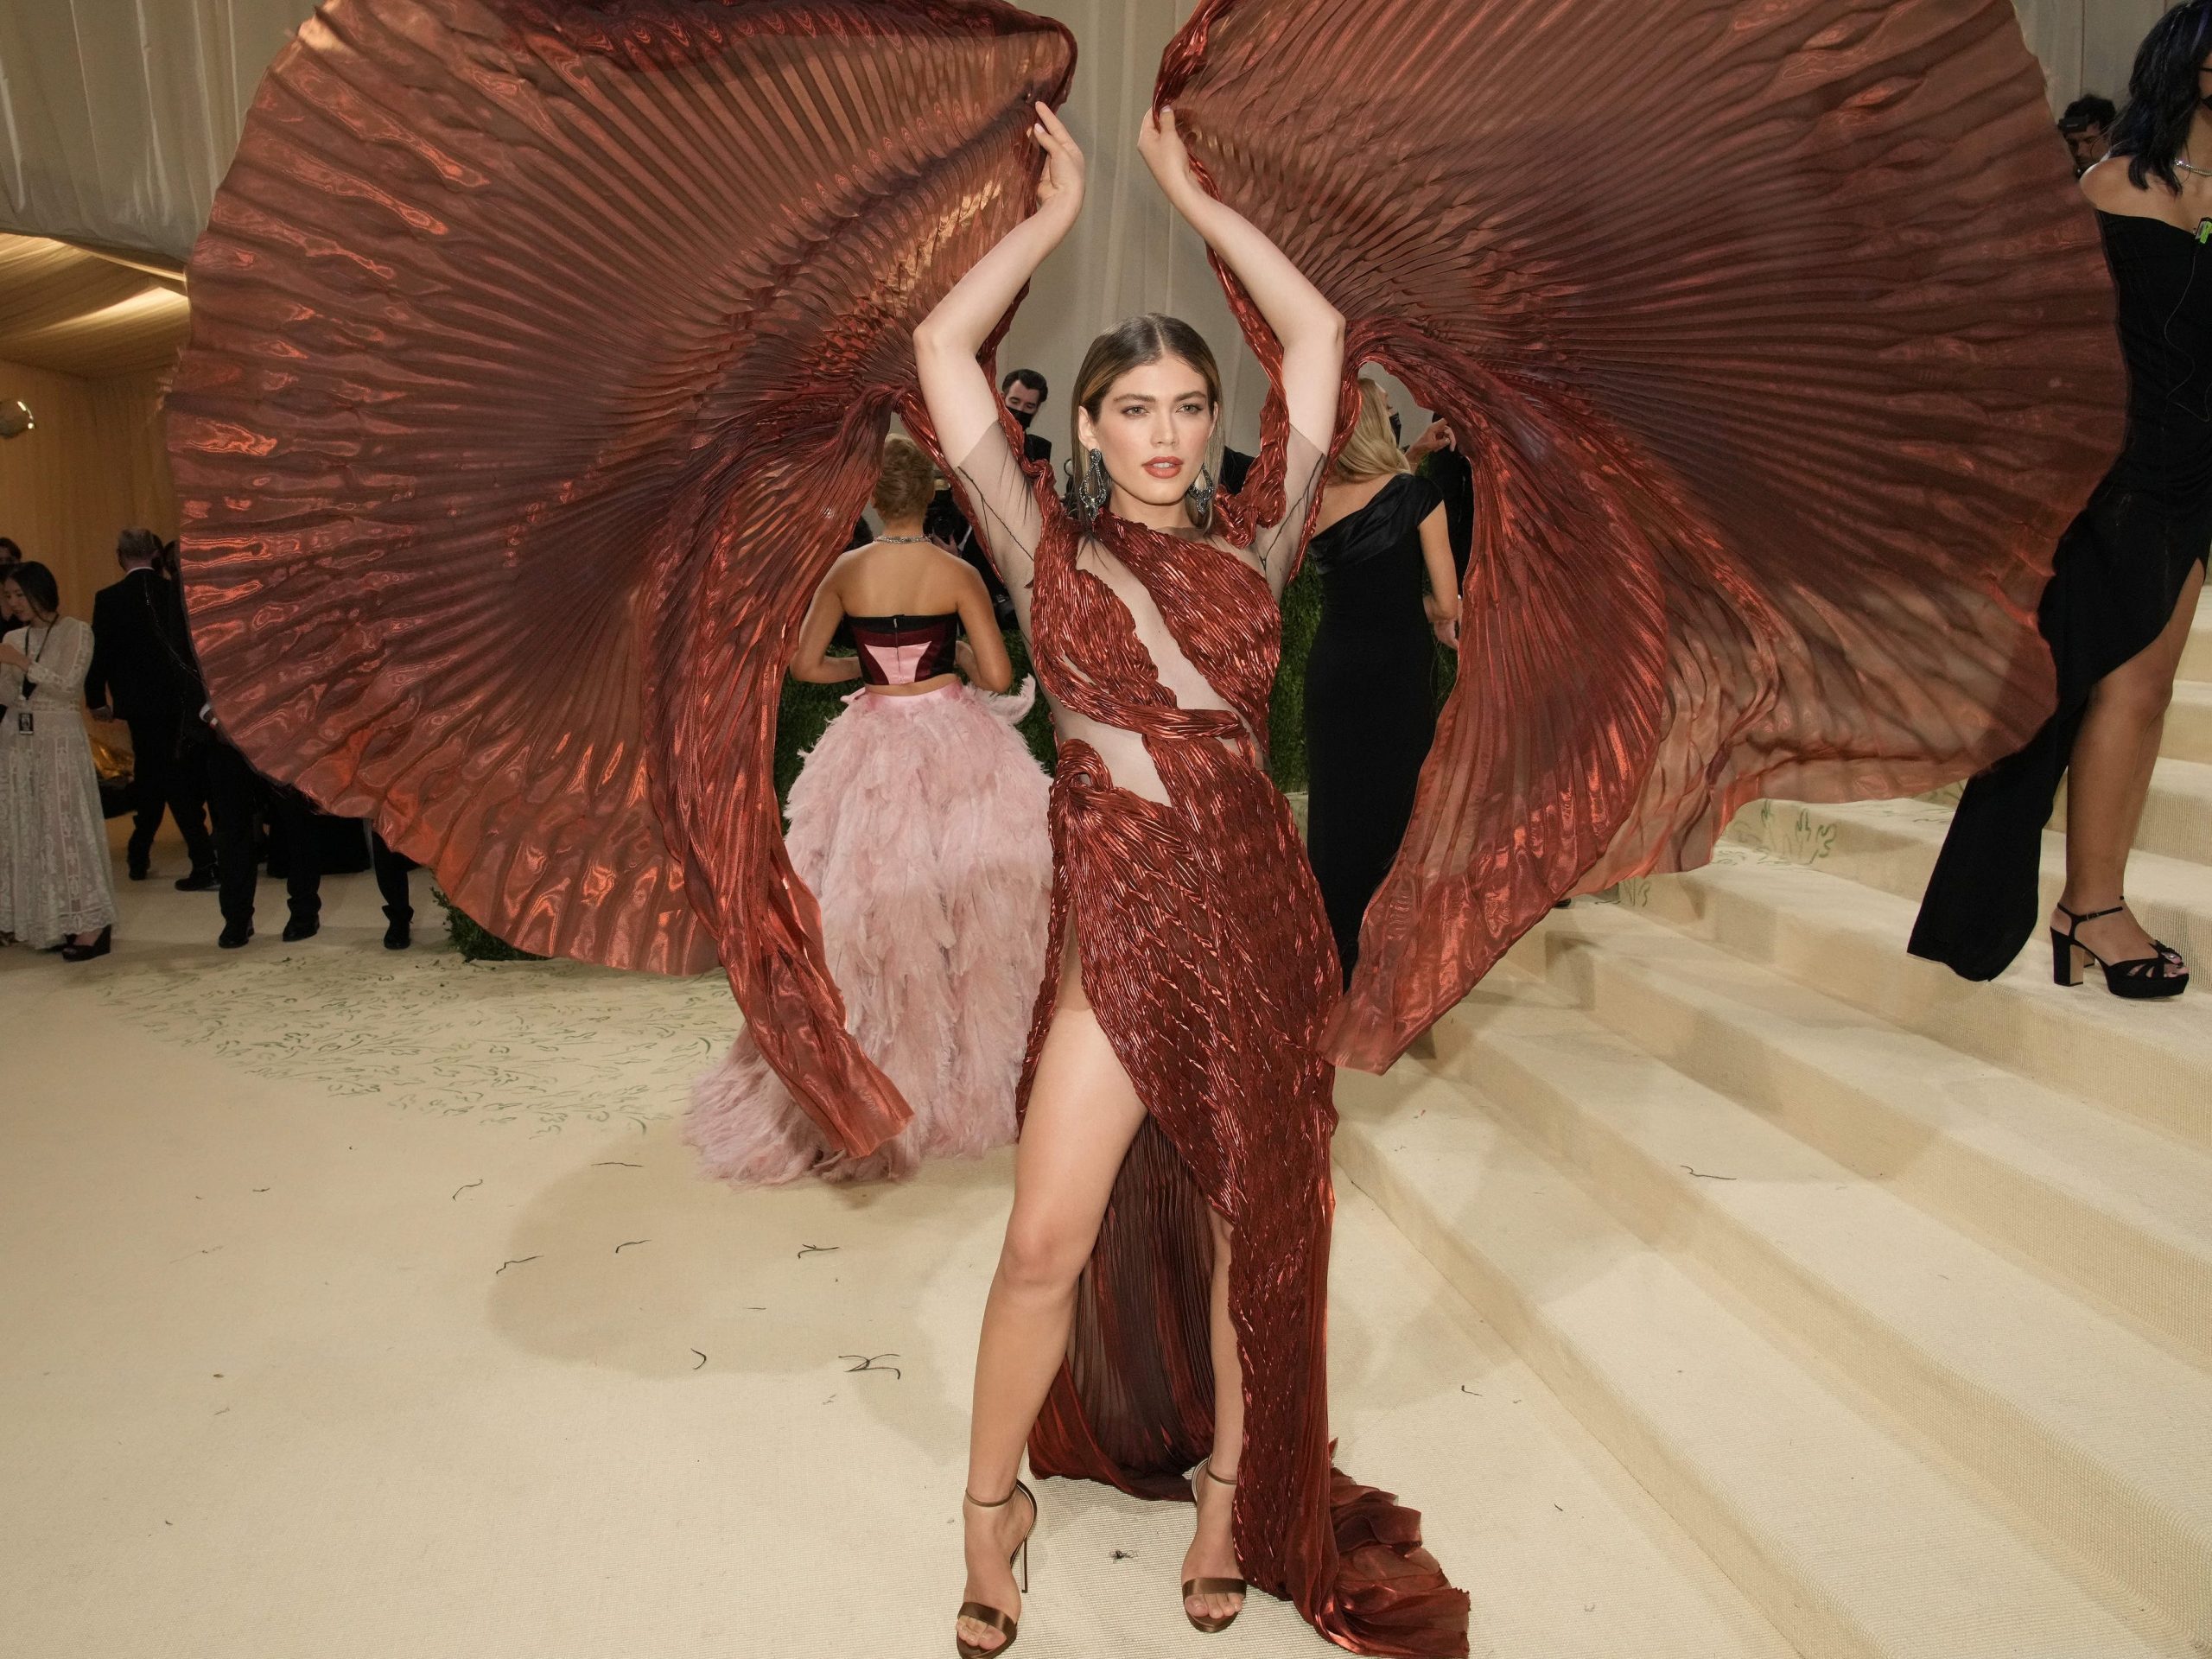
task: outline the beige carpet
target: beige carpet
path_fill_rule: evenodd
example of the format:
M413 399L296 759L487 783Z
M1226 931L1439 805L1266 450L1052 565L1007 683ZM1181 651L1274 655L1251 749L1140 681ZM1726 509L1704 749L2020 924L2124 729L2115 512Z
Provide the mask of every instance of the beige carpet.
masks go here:
M710 1655L942 1656L959 1586L957 1516L973 1334L1006 1204L1007 1161L940 1168L899 1189L737 1194L698 1179L673 1122L687 1078L726 1038L733 1018L722 988L541 964L466 965L435 943L421 876L424 949L386 954L367 878L333 880L322 936L283 946L281 893L264 884L264 934L244 953L216 952L213 898L130 885L115 955L80 968L20 950L0 951L6 1081L0 1088L0 1654L32 1659L701 1659ZM1474 1598L1478 1655L1783 1658L1791 1650L1357 1190L1345 1187L1334 1280L1332 1363L1344 1462L1426 1509L1433 1545ZM1049 1481L1020 1652L1036 1656L1331 1652L1281 1605L1260 1599L1232 1632L1205 1639L1181 1624L1174 1588L1187 1512Z

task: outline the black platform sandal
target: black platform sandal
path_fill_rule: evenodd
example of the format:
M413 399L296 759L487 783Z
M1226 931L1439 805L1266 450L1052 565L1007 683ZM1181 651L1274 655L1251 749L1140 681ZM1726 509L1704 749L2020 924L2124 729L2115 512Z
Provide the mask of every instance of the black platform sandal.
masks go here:
M968 1620L1002 1632L1007 1639L997 1646L987 1648L972 1643L956 1633L956 1649L960 1659L988 1659L1009 1650L1018 1637L1018 1621L1002 1611L975 1601L962 1604L956 1620ZM1034 1494L1019 1478L1005 1498L988 1503L963 1492L963 1500L979 1509L994 1510L1005 1507L1018 1494L1027 1498L1033 1514L1030 1526L1009 1558L1009 1569L1020 1561L1020 1589L1026 1597L1028 1592L1028 1544L1038 1521L1038 1505Z
M2056 984L2073 988L2082 984L2086 966L2092 962L2102 969L2109 993L2129 1000L2164 1000L2179 995L2187 988L2190 975L2179 955L2162 942L2153 939L2154 955L2109 963L2075 937L2082 924L2125 912L2126 906L2123 903L2094 912L2077 914L2061 904L2056 907L2069 921L2067 931L2050 929Z

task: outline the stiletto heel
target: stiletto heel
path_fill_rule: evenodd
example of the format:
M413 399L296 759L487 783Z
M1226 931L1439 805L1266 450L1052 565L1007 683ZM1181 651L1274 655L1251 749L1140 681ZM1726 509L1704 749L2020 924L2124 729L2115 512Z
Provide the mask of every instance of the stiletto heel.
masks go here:
M969 1620L1002 1632L1007 1639L995 1647L977 1646L956 1633L956 1649L960 1659L988 1659L1009 1650L1018 1637L1018 1621L1001 1611L975 1601L962 1604L955 1620ZM1028 1499L1032 1513L1030 1526L1008 1559L1009 1571L1020 1563L1019 1586L1025 1597L1028 1592L1028 1545L1037 1522L1038 1507L1034 1494L1019 1478L1005 1498L988 1503L963 1492L963 1500L979 1509L995 1510L1005 1507L1018 1494Z
M1188 1605L1192 1597L1218 1594L1247 1595L1249 1587L1242 1578L1199 1577L1184 1581L1182 1590L1185 1616L1192 1627L1203 1633L1217 1633L1229 1628L1241 1613L1242 1607L1226 1615L1200 1615L1191 1612ZM1236 1481L1224 1479L1214 1472L1210 1459L1192 1475L1193 1502L1197 1503L1199 1474L1216 1484L1234 1488Z
M2054 926L2050 931L2054 956L2054 980L2059 986L2075 987L2082 983L2087 964L2093 963L2102 969L2108 993L2127 1000L2164 1000L2179 995L2187 988L2190 976L2179 955L2161 941L2152 939L2154 955L2109 963L2076 937L2081 925L2126 911L2125 899L2120 904L2094 912L2075 913L2061 903L2056 907L2069 924L2064 932Z

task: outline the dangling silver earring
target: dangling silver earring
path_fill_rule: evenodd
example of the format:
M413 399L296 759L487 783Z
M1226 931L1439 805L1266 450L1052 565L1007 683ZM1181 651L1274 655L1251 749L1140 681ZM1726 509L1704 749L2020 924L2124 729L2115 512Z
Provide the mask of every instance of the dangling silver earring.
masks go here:
M1209 464L1202 462L1199 473L1192 486L1186 492L1186 508L1195 525L1202 530L1209 528L1217 491L1216 478Z
M1086 451L1086 463L1080 478L1074 483L1072 491L1077 518L1086 525L1094 523L1099 515L1106 510L1110 501L1110 483L1100 449L1092 446Z

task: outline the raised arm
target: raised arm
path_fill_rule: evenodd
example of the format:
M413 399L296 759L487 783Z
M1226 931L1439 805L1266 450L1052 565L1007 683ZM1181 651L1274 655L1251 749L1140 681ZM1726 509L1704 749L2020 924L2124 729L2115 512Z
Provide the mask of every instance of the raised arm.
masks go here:
M1139 149L1172 205L1202 236L1248 293L1283 347L1282 386L1291 427L1325 454L1335 432L1343 373L1345 321L1339 312L1275 245L1244 217L1206 191L1194 175L1172 109L1146 114L1139 134Z
M1084 158L1057 115L1040 101L1033 135L1047 156L1034 211L970 269L915 328L913 340L921 391L948 466L964 468L981 444L1001 429L1001 400L976 359L980 349L1042 262L1066 235L1078 216L1084 193ZM981 519L975 527L1009 586L1025 586L1035 532L1035 509L1018 467L993 466L963 480Z

